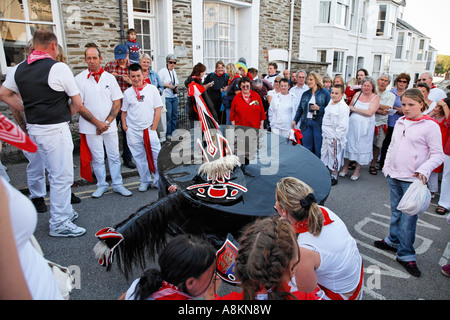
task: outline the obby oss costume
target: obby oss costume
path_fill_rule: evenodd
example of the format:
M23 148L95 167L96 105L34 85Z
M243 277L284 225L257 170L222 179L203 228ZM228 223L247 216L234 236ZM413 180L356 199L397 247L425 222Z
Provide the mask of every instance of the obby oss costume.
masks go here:
M143 207L126 219L115 226L105 228L97 232L96 236L99 240L94 249L95 254L100 264L110 270L114 254L116 256L117 264L126 277L136 264L145 269L146 259L152 259L165 245L167 236L183 233L193 233L208 239L218 249L217 272L225 281L232 284L236 283L233 270L238 245L235 240L244 226L259 217L264 217L276 214L274 210L276 183L283 177L290 176L295 177L305 182L313 188L318 203L324 203L331 188L329 172L319 158L296 142L263 130L233 125L219 126L212 106L203 86L193 82L188 85L187 92L192 102L191 107L201 126L201 132L195 142L195 129L174 137L162 147L158 157L158 165L162 185L159 192L174 184L178 187L175 193L167 195L161 195L159 200ZM233 154L233 150L237 150L238 155Z

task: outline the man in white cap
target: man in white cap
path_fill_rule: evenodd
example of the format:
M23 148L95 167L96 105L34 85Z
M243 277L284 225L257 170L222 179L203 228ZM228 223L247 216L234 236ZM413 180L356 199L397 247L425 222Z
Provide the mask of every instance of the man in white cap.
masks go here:
M79 130L82 135L82 147L90 151L92 159L92 165L94 173L97 179L97 189L92 195L93 198L99 198L107 191L109 186L106 180L106 170L104 157L104 147L106 150L110 172L112 181L113 191L127 197L133 194L123 186L121 171L121 164L119 150L119 141L117 131L117 125L115 119L119 111L123 95L117 82L113 75L103 70L101 66L102 58L100 50L97 47L91 46L85 50L85 58L88 68L76 76L75 79L78 85L83 103L96 119L104 122L108 125L108 129L103 132L99 132L95 126L90 122L82 117L79 120ZM85 153L80 151L80 157L83 157ZM92 175L85 178L92 181ZM81 169L84 169L83 162Z

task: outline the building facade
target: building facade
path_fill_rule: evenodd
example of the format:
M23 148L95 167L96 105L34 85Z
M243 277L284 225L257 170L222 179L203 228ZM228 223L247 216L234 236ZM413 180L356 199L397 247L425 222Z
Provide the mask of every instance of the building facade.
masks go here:
M424 70L434 72L437 51L430 45L431 39L403 20L403 13L407 8L407 1L377 0L303 0L302 5L300 45L300 59L309 60L316 60L330 63L326 73L333 77L338 74L343 75L346 81L356 76L357 70L364 67L372 76L376 77L383 72L390 72L394 77L403 72L408 72L413 80L417 79Z
M197 0L48 0L9 0L0 2L0 70L3 78L9 68L23 60L25 48L34 31L38 28L48 28L54 30L67 56L67 62L76 75L85 68L84 55L85 45L92 42L97 44L102 52L104 64L114 59L113 49L116 45L125 41L127 28L136 28L139 43L144 51L152 57L152 69L157 71L165 66L165 57L170 53L174 53L178 58L176 69L181 82L188 76L196 63L201 62L207 66L207 72L213 72L216 61L221 60L225 63L236 63L241 56L246 59L248 67L257 68L261 74L266 73L269 61L277 61L281 73L285 68L315 70L325 74L328 64L314 59L302 59L300 55L300 24L303 0L227 0L219 1Z

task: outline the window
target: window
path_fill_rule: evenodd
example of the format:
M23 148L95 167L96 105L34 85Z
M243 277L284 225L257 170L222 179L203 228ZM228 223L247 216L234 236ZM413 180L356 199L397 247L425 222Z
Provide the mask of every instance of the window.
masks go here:
M151 0L133 0L133 11L136 12L144 13L149 14L153 14L153 10Z
M382 55L374 55L374 57L373 70L372 75L374 79L377 79L380 73L382 59Z
M326 62L327 51L325 50L318 50L317 55L317 60L320 62Z
M403 48L404 38L404 32L399 32L398 35L395 58L397 59L401 59L402 57Z
M0 50L0 58L2 73L6 73L6 67L14 66L24 60L25 54L25 48L28 42L32 37L34 31L42 28L56 31L52 9L52 5L51 0L9 0L7 1L0 1L0 35L1 39Z
M357 62L357 69L355 70L361 70L359 69L364 68L364 57L358 57Z
M343 64L344 52L342 51L334 51L333 64L333 73L342 73L343 71Z
M350 19L350 30L354 33L356 32L357 28L357 15L356 0L352 0L351 4Z
M431 70L432 59L433 55L432 52L428 52L427 58L426 69L427 70Z
M320 5L319 22L328 24L330 23L331 9L331 1L320 1Z
M218 60L222 60L226 64L236 62L236 55L235 51L236 43L236 26L235 22L236 16L236 8L232 6L216 3L204 3L204 62L207 68L207 72L211 72L215 70L215 64Z
M347 27L348 25L349 11L349 0L339 0L337 1L336 14L336 24L338 25Z
M420 39L418 51L417 58L418 61L422 61L424 57L424 47L425 41L424 39Z
M380 5L379 8L378 19L376 32L376 36L384 36L385 34L385 28L387 13L387 5Z
M383 71L387 73L389 73L390 69L391 60L391 56L390 54L386 54L384 57L384 62Z
M367 27L367 15L368 1L366 0L363 3L362 10L360 26L360 31L359 29L360 34L364 36L366 35Z

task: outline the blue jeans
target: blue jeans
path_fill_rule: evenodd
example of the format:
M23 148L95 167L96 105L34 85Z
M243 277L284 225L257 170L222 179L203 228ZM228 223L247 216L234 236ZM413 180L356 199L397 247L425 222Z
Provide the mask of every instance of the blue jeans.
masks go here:
M303 136L302 141L303 146L312 152L318 157L321 158L322 132L320 126L319 128L318 122L310 118L306 118L306 130L302 131Z
M397 258L402 261L416 261L416 255L414 247L416 232L416 228L418 217L418 215L410 216L396 209L401 199L411 183L394 179L388 176L387 180L390 190L391 213L390 232L389 236L385 238L385 242L391 246L397 249Z
M167 113L166 115L167 119L167 123L166 136L171 136L174 130L175 131L176 130L176 126L178 110L178 97L169 98L165 97Z

